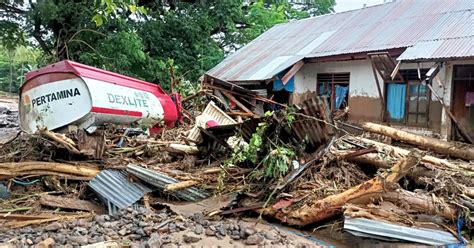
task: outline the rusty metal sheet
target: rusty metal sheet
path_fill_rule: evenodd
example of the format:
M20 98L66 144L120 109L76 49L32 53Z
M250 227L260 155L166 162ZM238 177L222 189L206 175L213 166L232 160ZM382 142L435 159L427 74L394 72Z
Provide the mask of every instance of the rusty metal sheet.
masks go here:
M318 96L307 100L297 106L301 109L297 112L304 115L295 115L295 121L292 122L291 127L292 132L300 142L305 142L314 149L316 149L322 145L327 143L332 135L334 134L334 130L331 125L333 123L329 113L331 113L327 99L325 96Z
M436 59L451 58L463 58L474 57L474 36L469 37L457 38L441 40L437 40L422 42L418 43L412 47L408 48L405 52L400 55L397 60L405 61L408 60Z
M315 17L274 26L254 40L227 58L205 74L232 82L256 80L267 80L304 58L314 58L334 55L371 52L390 49L410 47L422 42L433 42L441 39L466 38L474 36L474 30L472 22L474 6L471 0L408 0L392 2L361 9ZM467 42L459 42L450 41L452 45L447 44L440 50L435 52L447 57L455 56L473 47Z

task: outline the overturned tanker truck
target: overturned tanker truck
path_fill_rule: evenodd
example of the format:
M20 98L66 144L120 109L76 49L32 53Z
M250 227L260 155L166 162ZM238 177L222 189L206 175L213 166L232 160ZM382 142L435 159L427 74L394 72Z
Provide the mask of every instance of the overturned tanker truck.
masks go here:
M179 94L168 95L157 85L133 78L67 60L59 62L27 73L25 83L21 86L19 107L20 115L20 126L25 132L34 133L39 128L46 128L50 130L62 131L71 125L91 131L96 127L108 123L127 125L135 123L148 127L156 127L162 124L173 126L179 120L181 109Z

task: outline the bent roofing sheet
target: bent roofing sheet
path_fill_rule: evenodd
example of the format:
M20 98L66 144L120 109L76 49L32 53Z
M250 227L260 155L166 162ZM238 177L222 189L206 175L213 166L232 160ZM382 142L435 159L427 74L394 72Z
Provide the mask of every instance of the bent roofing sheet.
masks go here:
M115 206L120 209L128 207L136 202L143 197L145 193L152 191L148 188L147 187L137 183L133 183L128 181L127 176L124 172L120 171L112 170L103 170L93 179L88 183L91 188L104 198Z
M429 41L474 36L473 8L472 0L402 0L398 1L357 10L305 19L275 26L224 60L214 68L207 72L208 75L228 81L240 81L263 80L270 78L303 58L308 58L382 50L396 48L410 47L422 41ZM459 50L467 50L466 46L472 47L472 43L456 43L455 46L462 46ZM450 50L438 51L449 57Z

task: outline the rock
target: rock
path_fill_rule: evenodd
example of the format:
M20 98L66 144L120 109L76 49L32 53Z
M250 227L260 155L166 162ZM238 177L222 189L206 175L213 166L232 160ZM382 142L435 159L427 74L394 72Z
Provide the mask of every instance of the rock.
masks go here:
M106 216L109 217L106 215L95 215L94 217L94 221L95 221L100 224L104 223L106 220Z
M167 244L172 242L172 240L170 236L163 236L162 238L162 242L163 244Z
M144 221L139 221L138 226L143 227L149 226L149 223L148 223Z
M261 236L257 234L253 234L253 235L248 236L244 243L247 245L258 245L264 241L264 238Z
M159 234L157 233L152 233L146 244L147 247L153 248L157 248L161 246L162 244L161 238Z
M234 240L239 240L240 239L240 235L231 235L231 238Z
M215 236L215 231L213 231L210 229L205 229L205 235L208 236Z
M55 236L55 239L56 243L60 244L64 244L66 243L66 239L65 235L61 233L57 233Z
M176 224L177 229L182 230L186 230L186 228L184 224L184 223L179 222L177 223Z
M183 235L183 241L187 243L194 243L199 241L200 239L201 241L201 237L197 235L193 232L189 232Z
M226 236L227 232L227 231L224 225L222 225L218 227L217 230L220 235L225 236Z
M140 236L146 236L146 234L144 230L142 229L144 228L140 228L136 230L135 233Z
M75 225L81 227L87 227L88 222L87 221L86 219L80 219L76 221Z
M45 227L44 226L44 230L49 231L57 231L57 230L62 228L63 226L58 222L54 222L50 224Z
M203 224L205 220L205 216L201 213L196 213L192 215L191 218L194 222L201 224Z
M80 235L85 235L89 232L88 231L86 228L82 227L75 227L74 230L75 234Z
M248 227L250 228L246 228L245 227L244 232L247 236L254 235L256 232L256 230L252 228Z
M122 228L118 233L119 234L122 236L125 236L127 233L127 229L126 228Z
M199 224L197 224L194 229L194 233L198 235L201 235L203 232L203 226Z
M69 243L74 243L78 245L84 245L88 244L88 240L89 240L88 236L69 236L69 240L68 243L71 242Z
M276 240L277 238L277 237L274 233L270 232L265 232L264 235L265 238L269 240Z
M33 245L34 243L31 239L27 239L26 242L28 245Z
M103 222L105 223L101 223L102 227L106 228L110 228L112 226L111 222Z
M34 243L38 244L39 243L43 240L41 236L39 236L34 239Z
M150 236L152 232L153 228L152 226L146 226L148 227L144 227L143 229L146 234L146 235Z

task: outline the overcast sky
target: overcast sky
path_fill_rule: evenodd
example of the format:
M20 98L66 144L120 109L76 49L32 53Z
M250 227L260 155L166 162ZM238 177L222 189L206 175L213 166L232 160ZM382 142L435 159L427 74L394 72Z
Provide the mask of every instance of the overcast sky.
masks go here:
M374 5L381 4L384 2L384 0L336 0L335 10L336 12L340 12L362 8L366 3L366 6L370 6ZM387 0L386 0L387 3L389 1Z

